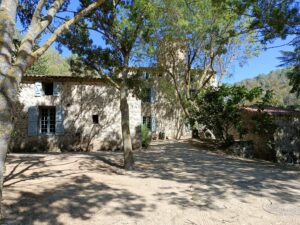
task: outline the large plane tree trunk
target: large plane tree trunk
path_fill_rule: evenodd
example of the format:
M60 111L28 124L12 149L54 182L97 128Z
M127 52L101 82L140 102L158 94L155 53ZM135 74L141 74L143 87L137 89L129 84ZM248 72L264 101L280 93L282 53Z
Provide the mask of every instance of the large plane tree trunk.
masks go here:
M13 106L13 100L8 97L6 93L2 90L0 92L0 209L1 213L0 218L2 218L3 207L2 206L2 200L3 186L5 167L5 162L8 149L8 146L13 128L13 122L12 118L13 110L12 104ZM6 83L5 86L10 85L16 86L13 83L4 81Z
M12 58L13 44L13 40L15 29L15 19L18 0L2 0L0 7L0 219L4 218L3 217L3 209L2 202L3 186L5 165L5 161L8 149L8 145L11 134L13 128L12 113L12 106L14 105L14 101L17 95L16 92L16 80L9 74L12 70L12 64L11 60Z
M124 70L122 74L122 83L120 89L120 108L121 114L122 134L123 147L124 157L124 169L129 170L133 169L134 163L132 144L130 130L130 118L128 100L127 101L128 93L128 88L127 83L128 71Z

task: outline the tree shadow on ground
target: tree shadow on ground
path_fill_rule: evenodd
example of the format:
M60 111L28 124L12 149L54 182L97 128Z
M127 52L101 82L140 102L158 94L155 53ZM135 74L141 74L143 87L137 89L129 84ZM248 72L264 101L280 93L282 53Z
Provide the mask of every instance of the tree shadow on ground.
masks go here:
M284 169L271 163L240 159L212 153L184 142L174 142L164 143L156 142L146 151L139 151L135 153L136 159L136 171L126 173L121 169L122 161L122 152L107 152L52 154L26 154L9 156L7 161L11 168L7 172L4 195L8 218L16 222L15 224L63 224L62 219L70 218L82 221L88 221L98 213L106 215L120 214L130 216L137 219L142 218L145 212L153 212L158 208L159 202L184 208L194 207L203 210L219 210L227 204L234 200L245 203L264 199L284 204L289 203L295 205L300 204L300 172ZM147 198L143 195L129 191L126 187L116 188L94 178L93 174L100 174L116 176L125 174L126 178L142 178L138 181L142 184L159 179L153 190L146 190L151 198Z
M133 175L142 178L156 178L164 180L169 180L185 184L189 187L178 193L170 192L166 189L160 192L155 194L159 201L165 200L171 204L180 205L183 207L192 206L197 206L208 209L215 207L213 202L233 198L246 201L247 197L265 197L270 200L282 203L294 203L300 204L300 175L299 170L294 171L285 169L272 163L240 159L229 156L216 154L191 145L185 142L175 142L171 143L154 143L149 151L145 151L138 154L136 158L137 164L137 170ZM190 197L186 196L187 192Z
M143 196L132 193L124 188L114 188L108 185L93 179L88 173L106 173L104 174L117 173L121 168L108 157L102 157L88 153L84 154L68 154L55 154L19 155L15 154L14 157L9 157L8 164L13 164L5 179L5 196L6 220L10 224L20 224L24 225L35 224L65 224L68 218L77 219L80 221L86 221L92 218L97 214L103 213L106 215L121 214L140 219L143 215L143 211L151 211L155 210L155 205L148 204ZM113 201L112 205L108 206Z
M103 156L93 152L89 153L57 153L35 154L15 154L13 158L7 158L7 164L14 165L6 175L4 179L4 187L9 187L22 182L27 181L44 178L62 178L80 174L84 172L104 172L110 174L122 174L123 168L122 152L115 153L114 157L110 157L110 152L102 152ZM76 166L71 171L69 167L73 165ZM115 157L119 156L119 158Z
M41 223L63 225L60 217L70 217L74 219L88 220L96 214L99 214L113 199L118 199L118 205L110 206L110 211L105 212L109 214L120 213L137 218L142 217L141 212L147 208L144 198L129 192L124 189L119 189L113 188L108 185L94 181L88 175L81 175L72 178L69 182L46 189L41 192L36 193L32 191L23 191L19 192L20 197L18 199L8 206L8 210L7 214L14 216L13 221L17 224L27 225L37 223L35 224Z

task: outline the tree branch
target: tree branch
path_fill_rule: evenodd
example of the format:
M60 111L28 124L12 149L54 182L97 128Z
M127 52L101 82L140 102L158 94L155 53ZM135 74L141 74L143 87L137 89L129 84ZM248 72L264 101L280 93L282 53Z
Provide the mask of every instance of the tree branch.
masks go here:
M38 21L43 7L46 1L47 0L40 0L37 6L36 7L35 11L32 18L31 24L36 24Z
M69 29L70 26L75 23L91 11L98 7L99 6L105 1L103 0L96 0L98 1L91 4L86 8L81 11L75 16L71 19L65 22L59 27L55 30L51 37L38 49L32 54L32 55L35 60L39 58L56 40L60 34L64 32Z

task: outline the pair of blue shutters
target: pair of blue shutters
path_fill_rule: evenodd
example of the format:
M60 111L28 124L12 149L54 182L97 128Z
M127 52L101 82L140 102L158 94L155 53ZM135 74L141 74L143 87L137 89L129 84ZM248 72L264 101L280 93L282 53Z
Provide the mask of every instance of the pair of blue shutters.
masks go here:
M40 131L39 116L39 107L37 106L32 106L28 108L28 136L35 136L39 135ZM55 135L63 135L64 133L64 127L63 123L64 119L64 109L62 105L59 105L55 107ZM35 82L34 92L36 97L43 96L44 94L42 82ZM53 96L59 96L60 88L60 83L58 82L53 82Z
M155 103L156 99L156 92L154 88L152 87L148 90L150 93L150 99L147 101L150 101L150 103ZM145 80L149 80L147 79L151 78L151 74L147 73L148 72L143 72L143 79Z
M145 90L147 91L146 95L147 95L145 99L144 98L144 102L151 103L151 104L155 103L156 99L156 93L154 89L155 88L149 88Z
M43 85L42 82L35 82L35 96L37 97L44 96L45 94L43 89ZM53 82L53 96L59 96L60 92L60 83L58 82Z
M35 136L39 135L40 131L39 116L39 107L37 106L32 106L28 108L28 136ZM55 135L63 135L64 133L64 123L63 125L64 119L64 110L63 106L60 105L55 107Z
M156 130L156 118L152 116L150 117L145 116L147 117L142 117L142 124L146 125L147 126L149 119L150 121L150 126L151 126L150 128L151 132L155 132ZM145 122L144 120L145 118Z

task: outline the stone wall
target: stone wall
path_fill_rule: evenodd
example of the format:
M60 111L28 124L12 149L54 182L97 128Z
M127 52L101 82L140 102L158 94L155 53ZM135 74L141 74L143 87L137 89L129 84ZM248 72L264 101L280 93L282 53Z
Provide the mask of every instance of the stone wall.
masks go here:
M284 117L280 116L282 117L276 117L275 120L278 127L274 135L274 147L276 154L277 161L281 162L294 163L300 164L300 117Z
M32 152L53 151L95 151L105 149L109 149L113 150L121 148L121 116L119 106L119 95L117 91L104 83L90 84L75 82L62 82L60 86L60 94L58 97L52 96L47 96L35 97L35 84L32 82L21 84L19 96L20 105L16 113L15 124L16 124L11 145L12 151L28 151ZM55 106L61 104L64 108L64 135L41 135L29 137L27 133L28 119L28 108L32 106ZM130 128L133 141L133 147L138 148L141 144L140 132L141 122L141 101L135 98L130 95L128 99L130 114ZM93 124L92 115L99 115L99 124Z
M170 82L167 77L168 76L159 76L155 77L155 79L153 83L153 87L156 93L155 102L153 103L142 103L142 116L156 116L156 130L155 134L157 138L160 132L164 132L166 138L171 139L176 139L188 137L189 139L191 136L191 132L185 125L184 121L182 120L183 116L183 112L182 108L179 103L178 98L176 101L176 97L175 90L170 86Z
M276 130L272 135L266 136L260 134L248 133L247 135L243 136L242 140L253 141L254 145L254 150L253 157L257 158L284 163L289 163L300 164L300 116L293 114L287 114L270 114L272 117L276 126ZM255 112L243 111L242 116L244 123L248 125L247 129L252 130L249 122L251 118ZM239 139L239 135L233 131L235 139Z

